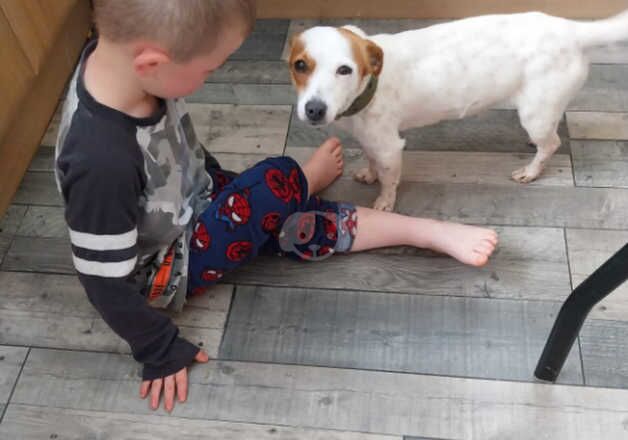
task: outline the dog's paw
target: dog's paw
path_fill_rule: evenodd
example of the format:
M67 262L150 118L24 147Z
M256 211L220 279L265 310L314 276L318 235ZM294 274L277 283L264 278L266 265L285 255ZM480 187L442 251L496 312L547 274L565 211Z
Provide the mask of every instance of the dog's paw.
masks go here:
M533 181L537 178L540 173L532 169L528 166L515 170L512 174L512 179L519 183L529 183Z
M373 206L373 209L381 211L389 212L393 211L395 200L388 197L383 196L379 196L376 200Z
M375 173L371 171L371 169L367 167L365 167L355 172L353 176L356 181L368 184L373 184L377 179L377 177Z

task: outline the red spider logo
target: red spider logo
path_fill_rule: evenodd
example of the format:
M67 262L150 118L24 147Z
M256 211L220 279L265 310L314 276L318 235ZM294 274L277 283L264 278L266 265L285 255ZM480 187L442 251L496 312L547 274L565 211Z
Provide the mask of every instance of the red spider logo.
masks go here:
M231 243L228 247L226 253L227 258L231 261L236 262L240 262L246 258L252 253L253 249L253 243L249 241L237 241Z
M223 277L224 273L222 270L207 269L202 272L201 277L204 281L212 282L220 280Z
M248 194L248 190L241 193L235 193L230 195L222 206L218 210L216 214L217 218L228 223L230 228L234 229L238 226L247 224L251 216L251 208L247 198Z
M270 212L263 217L262 222L262 227L263 231L267 233L271 233L276 232L279 227L280 222L281 218L281 214L278 212Z
M293 198L300 203L302 199L301 189L298 172L296 168L291 170L289 177L283 174L281 170L274 168L270 168L265 175L266 184L274 195L286 203L289 203Z
M203 223L199 221L196 224L194 228L193 233L190 244L191 249L197 251L203 252L207 250L211 242L211 237L208 233L206 227Z
M212 194L207 198L211 201L215 200L218 194L224 189L226 185L230 183L230 179L225 175L217 171L214 175Z

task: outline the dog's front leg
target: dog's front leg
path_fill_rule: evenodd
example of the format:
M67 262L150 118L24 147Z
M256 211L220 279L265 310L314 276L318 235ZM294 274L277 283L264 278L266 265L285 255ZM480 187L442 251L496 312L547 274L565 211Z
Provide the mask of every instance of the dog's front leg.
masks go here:
M368 161L369 165L356 171L353 176L356 181L368 184L373 184L378 178L377 173L377 169L374 160L367 156Z
M365 147L368 156L373 164L381 186L380 193L374 204L374 209L385 211L392 211L395 204L397 192L401 177L402 165L402 153L405 145L405 141L396 135L394 140L390 139L389 141L379 145L375 148L371 148Z

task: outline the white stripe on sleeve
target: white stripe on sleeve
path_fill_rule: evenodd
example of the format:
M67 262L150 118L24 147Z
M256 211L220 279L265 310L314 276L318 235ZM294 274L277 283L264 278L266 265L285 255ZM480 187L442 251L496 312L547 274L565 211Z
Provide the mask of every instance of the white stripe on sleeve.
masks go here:
M103 262L91 261L80 258L73 255L73 259L74 265L77 271L85 275L90 275L111 278L117 278L129 275L135 267L137 260L137 256L121 262Z
M136 227L134 229L125 233L112 235L102 234L103 235L93 234L75 231L71 229L69 232L71 241L74 246L86 249L99 251L128 249L137 243L138 232Z

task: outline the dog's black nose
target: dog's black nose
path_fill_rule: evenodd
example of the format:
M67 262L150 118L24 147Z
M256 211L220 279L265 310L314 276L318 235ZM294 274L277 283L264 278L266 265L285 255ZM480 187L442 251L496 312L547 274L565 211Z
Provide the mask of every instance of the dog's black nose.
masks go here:
M308 119L312 122L319 122L325 117L327 106L324 102L318 99L312 99L306 103L305 107L305 111Z

